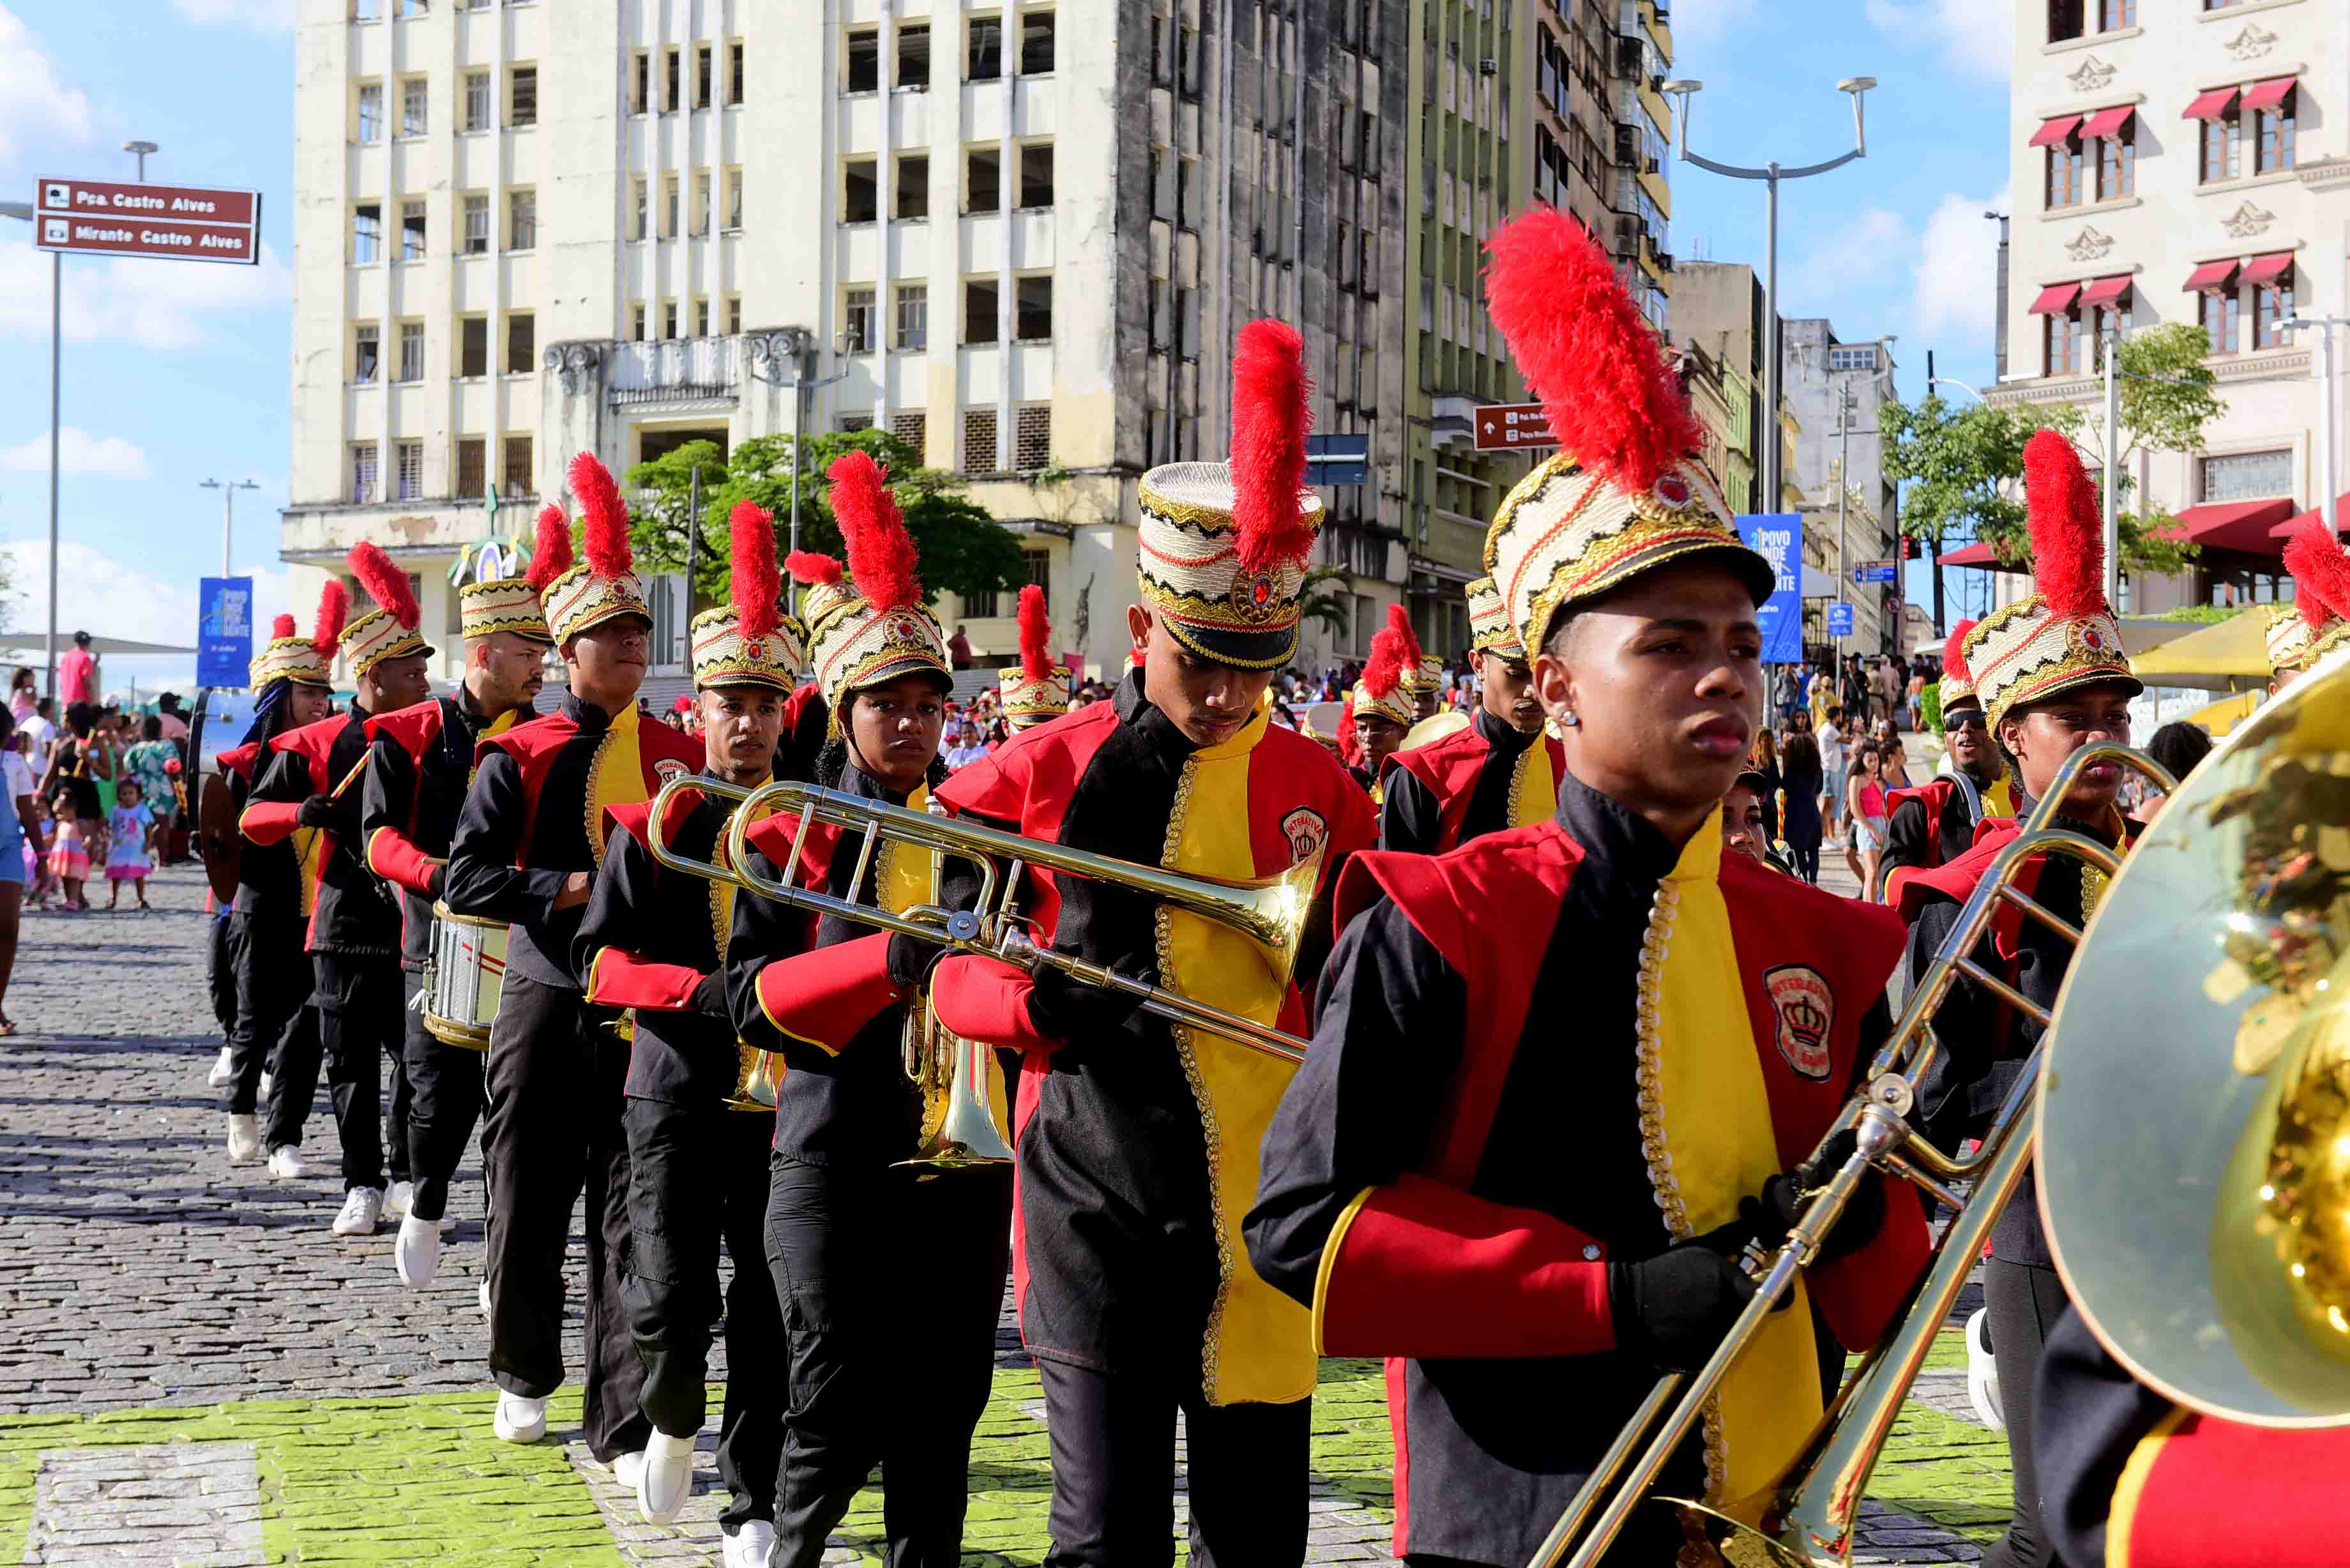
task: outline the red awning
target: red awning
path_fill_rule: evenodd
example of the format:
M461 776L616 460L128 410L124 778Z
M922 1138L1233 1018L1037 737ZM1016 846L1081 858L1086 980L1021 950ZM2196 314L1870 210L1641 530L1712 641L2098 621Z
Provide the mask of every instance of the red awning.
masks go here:
M2185 109L2182 119L2206 120L2217 119L2224 115L2236 98L2238 89L2232 86L2204 92L2196 98Z
M2063 312L2070 306L2082 286L2078 282L2069 282L2044 286L2027 312L2035 315L2051 315Z
M2125 105L2098 111L2088 119L2082 130L2084 139L2110 139L2119 137L2136 112L2135 105Z
M2046 119L2026 144L2032 147L2046 147L2059 144L2066 140L2084 117L2079 115L2067 115Z
M2255 255L2244 266L2241 280L2243 285L2258 286L2271 284L2292 270L2294 261L2294 253L2288 251Z
M2272 538L2284 539L2312 520L2323 521L2323 506L2319 505L2293 516L2274 526L2271 531ZM2350 524L2350 492L2337 498L2337 522Z
M2281 556L2282 548L2271 535L2274 525L2293 514L2296 504L2288 498L2202 504L2177 513L2178 527L2166 531L2166 536L2209 547L2272 557Z
M1941 554L1939 563L1944 566L1982 568L2000 571L2024 572L2029 570L2028 565L2010 566L2001 561L1989 543L1975 543Z
M2134 278L2128 274L2093 280L2085 286L2081 297L2081 302L2085 306L2107 305L2126 296L2133 286Z
M2241 109L2248 111L2277 109L2293 90L2297 81L2297 77L2287 76L2259 81L2244 91Z
M2184 292L2226 292L2231 286L2237 271L2238 263L2232 258L2225 260L2200 264L2190 274L2184 286Z

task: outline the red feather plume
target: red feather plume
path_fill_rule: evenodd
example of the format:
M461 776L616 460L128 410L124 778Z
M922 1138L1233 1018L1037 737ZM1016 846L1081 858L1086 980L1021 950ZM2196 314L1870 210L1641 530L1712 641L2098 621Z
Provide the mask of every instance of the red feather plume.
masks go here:
M1965 639L1978 624L1977 619L1970 618L1958 622L1948 639L1942 655L1941 667L1944 675L1971 683L1972 677L1963 659L1962 646Z
M730 514L731 559L731 594L741 634L746 639L760 640L773 633L778 623L778 601L782 587L778 570L772 514L747 499L737 502Z
M1398 688L1405 665L1406 644L1403 634L1399 634L1391 614L1390 623L1374 636L1362 679L1362 687L1376 701L1384 701Z
M2103 612L2106 607L2103 588L2102 511L2095 492L2072 442L2059 431L2043 428L2027 441L2023 453L2028 524L2033 550L2035 587L2052 611L2061 618L2075 618Z
M1033 681L1047 679L1053 672L1047 655L1049 633L1045 590L1040 585L1028 584L1020 590L1016 612L1020 650L1024 679Z
M331 657L337 648L348 611L348 594L339 578L328 580L323 587L314 626L313 647L322 657Z
M592 574L610 578L629 573L633 560L629 535L629 511L608 470L590 452L582 452L574 457L568 468L568 485L579 501L582 514L584 555Z
M2338 540L2325 526L2322 516L2313 516L2293 534L2283 550L2283 561L2296 583L2296 604L2303 619L2313 632L2323 632L2334 619L2350 613L2350 556L2345 556Z
M273 620L271 631L271 640L280 640L294 638L296 634L296 624L294 617L289 613L279 613Z
M786 562L787 570L795 582L806 586L824 586L838 583L843 570L840 561L832 556L816 552L795 551L790 554Z
M542 507L537 516L532 560L525 578L536 591L543 595L555 579L572 568L573 552L569 523L561 507L551 504Z
M1314 543L1314 530L1301 517L1300 500L1305 467L1305 437L1309 427L1311 384L1304 368L1302 337L1295 328L1273 318L1260 318L1241 328L1234 350L1231 470L1234 489L1233 515L1241 568L1253 574L1306 556Z
M419 623L420 608L409 584L408 577L379 545L364 540L352 547L346 560L351 571L376 605L406 629L413 630Z
M1417 672L1425 654L1411 625L1408 611L1400 603L1388 607L1387 628L1397 634L1402 670Z
M1701 448L1701 431L1648 323L1635 306L1597 243L1566 214L1539 204L1488 236L1487 292L1491 315L1543 407L1551 431L1572 461L1630 491L1647 492L1669 464Z
M830 504L844 537L849 574L858 595L879 609L908 607L922 601L914 546L881 469L868 453L856 450L837 458L827 471L832 484Z

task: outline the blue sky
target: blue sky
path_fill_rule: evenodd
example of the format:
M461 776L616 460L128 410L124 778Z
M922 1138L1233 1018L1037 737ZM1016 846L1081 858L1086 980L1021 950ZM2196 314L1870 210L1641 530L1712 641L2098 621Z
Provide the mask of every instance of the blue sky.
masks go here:
M262 489L239 494L234 569L255 576L264 615L284 606L284 575L275 563L276 510L287 499L293 0L0 0L0 50L11 80L0 99L0 196L23 202L39 175L130 176L126 139L160 142L148 173L159 181L259 188L264 193L264 259L258 268L73 257L66 263L61 623L112 634L185 643L192 635L196 578L219 568L221 499L202 479L255 479ZM1902 392L1921 392L1925 349L1937 350L1939 373L1981 386L1991 378L1991 204L2003 204L2007 173L2005 74L2012 30L2008 0L1676 0L1677 73L1704 79L1693 119L1693 149L1726 161L1804 163L1848 147L1851 116L1835 78L1873 74L1868 159L1784 191L1781 251L1783 312L1830 317L1846 337L1898 333ZM0 535L16 582L5 628L36 637L46 625L48 260L31 249L29 225L0 220ZM1761 262L1763 209L1759 187L1674 165L1673 252L1683 256ZM109 661L114 678L185 677L189 660Z

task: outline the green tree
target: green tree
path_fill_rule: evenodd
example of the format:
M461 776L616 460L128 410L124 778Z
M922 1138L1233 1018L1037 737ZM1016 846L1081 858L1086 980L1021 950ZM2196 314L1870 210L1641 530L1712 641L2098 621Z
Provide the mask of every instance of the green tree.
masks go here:
M851 451L864 451L884 467L918 551L924 590L933 598L942 591L963 595L1014 587L1027 580L1018 536L969 500L961 479L949 472L920 467L919 452L889 431L872 429L801 437L800 548L843 556L842 538L828 504L830 463ZM773 514L780 555L788 545L794 437L753 438L722 457L714 442L694 441L629 470L625 481L633 493L631 544L645 569L679 573L686 570L688 528L698 525L701 544L693 587L698 601L715 602L726 593L730 556L727 521L735 504L748 498ZM700 474L702 515L691 520L691 482Z
M1347 574L1344 568L1332 566L1310 567L1303 579L1298 598L1301 618L1317 622L1336 638L1345 639L1351 622L1351 596L1345 586Z

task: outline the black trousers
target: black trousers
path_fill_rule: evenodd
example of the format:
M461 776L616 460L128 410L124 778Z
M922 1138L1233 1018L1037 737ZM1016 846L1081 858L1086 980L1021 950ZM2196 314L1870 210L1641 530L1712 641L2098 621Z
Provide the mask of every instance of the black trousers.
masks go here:
M307 1118L313 1106L323 1058L318 1009L307 994L268 1054L267 1066L273 1079L267 1105L265 1145L272 1149L282 1145L300 1146Z
M585 1196L586 1287L582 1331L585 1368L582 1429L593 1456L603 1462L644 1447L650 1428L639 1407L644 1372L629 1334L621 1286L629 1244L628 1216L629 1159L621 1116L629 1047L609 1026L609 1012L586 1006L578 991L546 985L509 971L492 1030L483 1156L488 1196L488 1275L491 1293L491 1369L499 1387L525 1397L545 1398L563 1382L564 1267L574 1204Z
M2054 1267L2014 1262L1994 1256L1983 1267L1984 1301L1991 1345L1996 1358L2001 1407L2009 1439L2012 1473L2012 1514L2008 1532L1983 1553L1985 1568L2049 1568L2056 1562L2054 1543L2042 1525L2033 1435L2034 1385L2045 1341L2071 1303Z
M291 1113L292 1137L283 1137L276 1096L282 1076L275 1071L281 1043L308 998L312 979L303 953L303 929L298 919L279 919L232 912L223 939L234 992L234 1021L227 1033L233 1079L225 1090L224 1109L231 1114L256 1114L259 1079L265 1068L273 1073L270 1145L300 1141L300 1122L309 1105L307 1095Z
M388 1131L391 1180L409 1179L410 1082L403 1056L403 991L398 957L314 953L314 993L332 1105L342 1151L342 1172L345 1189L385 1187L387 1134L381 1085L385 1061L390 1062L392 1081Z
M720 1520L726 1529L774 1517L774 1492L783 1449L784 1406L782 1318L765 1259L764 1229L774 1114L729 1109L719 1102L693 1107L630 1096L623 1113L629 1158L630 1259L622 1287L636 1349L645 1369L640 1407L653 1428L676 1438L696 1435L705 1420L708 1354L720 1311L719 1257L722 1242L734 1268L723 1303L728 1372L717 1459L720 1474L732 1497Z
M223 909L207 917L207 979L209 998L225 1040L234 1033L237 1010L235 972L231 937L234 911Z
M1113 1372L1050 1358L1036 1362L1046 1408L1053 1483L1046 1568L1139 1568L1172 1563L1175 1412L1183 1413L1190 1516L1190 1561L1202 1568L1295 1568L1305 1559L1311 1402L1210 1406L1201 1390L1197 1339L1170 1347L1168 1359L1154 1367L1124 1367Z
M986 1404L1008 1257L1012 1173L1008 1167L942 1172L924 1181L917 1171L883 1166L849 1168L808 1165L778 1152L772 1162L765 1241L789 1353L784 1453L775 1495L776 1540L769 1568L816 1568L831 1532L878 1463L882 1469L887 1568L958 1568L966 1506L971 1434Z
M446 1044L426 1029L421 1010L415 1004L421 989L421 972L404 971L403 991L408 1006L405 1013L404 1060L410 1097L407 1107L407 1171L415 1184L409 1211L420 1220L439 1220L445 1213L450 1182L463 1157L486 1096L486 1052Z

